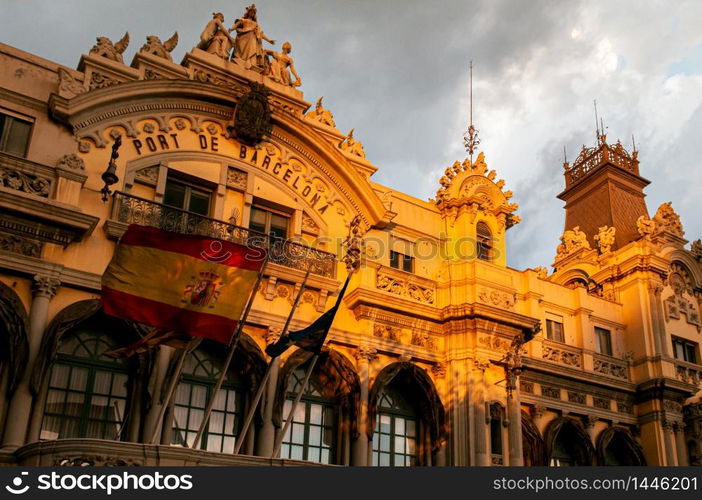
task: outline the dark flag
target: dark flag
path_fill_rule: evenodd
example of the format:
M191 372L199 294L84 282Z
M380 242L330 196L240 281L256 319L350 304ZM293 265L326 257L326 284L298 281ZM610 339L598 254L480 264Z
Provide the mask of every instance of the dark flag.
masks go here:
M334 306L323 314L309 326L301 330L290 332L282 337L275 343L267 347L265 351L272 358L278 357L290 347L294 345L300 348L314 353L319 354L332 324L337 311L340 305L350 280L351 274L350 272L339 294L337 300Z

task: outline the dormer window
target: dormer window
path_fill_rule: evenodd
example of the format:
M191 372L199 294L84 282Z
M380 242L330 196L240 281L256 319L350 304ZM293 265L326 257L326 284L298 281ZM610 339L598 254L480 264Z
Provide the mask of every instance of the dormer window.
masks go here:
M476 238L477 258L481 260L488 261L492 260L492 253L493 243L491 231L486 223L481 221L476 225Z

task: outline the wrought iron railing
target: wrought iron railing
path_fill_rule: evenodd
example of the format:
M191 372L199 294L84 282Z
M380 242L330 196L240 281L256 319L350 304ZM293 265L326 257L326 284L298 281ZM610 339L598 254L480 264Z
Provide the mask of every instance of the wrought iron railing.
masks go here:
M639 172L636 152L629 154L620 143L613 145L605 143L596 148L583 148L580 154L571 167L566 170L566 186L568 187L582 179L591 171L604 164L610 164L637 175Z
M313 274L334 279L336 271L336 256L331 253L309 247L292 241L280 239L239 226L162 204L143 198L121 192L115 192L111 218L122 223L143 225L181 234L201 235L245 245L268 249L271 262L291 268L305 271L309 268Z

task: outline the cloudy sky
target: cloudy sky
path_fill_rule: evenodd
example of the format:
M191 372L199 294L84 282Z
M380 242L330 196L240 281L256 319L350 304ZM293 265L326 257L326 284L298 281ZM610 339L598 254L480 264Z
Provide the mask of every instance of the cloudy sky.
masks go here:
M368 158L380 168L373 180L424 199L434 196L443 168L466 156L461 139L468 121L468 61L474 60L474 116L488 164L515 194L523 221L508 232L508 263L518 268L551 264L565 216L557 194L563 189L563 146L571 162L583 144L592 145L595 141L593 103L595 98L610 140L620 138L628 149L635 134L643 176L653 181L646 191L651 216L661 202L672 200L690 240L702 236L699 198L702 193L702 2L696 1L449 1L416 1L258 0L259 21L268 36L281 42L289 39L308 102L323 94L340 130L356 129L355 137L363 142ZM213 11L223 11L227 25L242 14L247 2L215 0L115 0L71 1L1 0L0 41L74 68L100 34L118 40L127 29L133 38L125 58L129 61L148 35L155 34L166 40L177 29L181 40L173 55L176 61L194 46Z

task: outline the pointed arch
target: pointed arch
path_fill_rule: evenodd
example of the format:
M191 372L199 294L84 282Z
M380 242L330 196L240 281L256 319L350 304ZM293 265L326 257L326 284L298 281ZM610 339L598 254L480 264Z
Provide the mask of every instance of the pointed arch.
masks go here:
M573 465L595 465L595 450L588 434L578 420L570 417L560 417L550 423L545 434L545 440L548 460L550 465L559 460L571 460Z
M522 430L523 457L525 466L544 466L548 465L548 457L544 440L539 430L536 426L531 417L526 411L521 410Z
M360 380L352 363L342 353L330 348L323 351L313 373L320 391L324 397L337 400L343 410L348 412L350 418L352 439L358 436L358 409L360 405ZM274 426L281 427L283 419L282 410L290 378L293 372L311 359L314 354L298 348L286 361L280 370L273 413Z
M27 312L21 300L15 292L4 283L0 283L0 369L4 363L7 367L8 381L6 394L8 398L14 391L26 368L29 348L28 337L29 324Z
M646 461L642 448L639 444L627 429L615 427L609 427L598 436L597 443L597 452L598 464L604 465L646 466Z
M397 362L384 367L377 376L369 393L368 426L369 438L371 438L375 428L378 409L379 398L384 389L392 382L398 384L410 394L418 398L414 401L423 420L428 426L431 439L432 451L436 452L440 447L442 442L446 437L447 432L445 410L435 385L425 370L410 362Z

